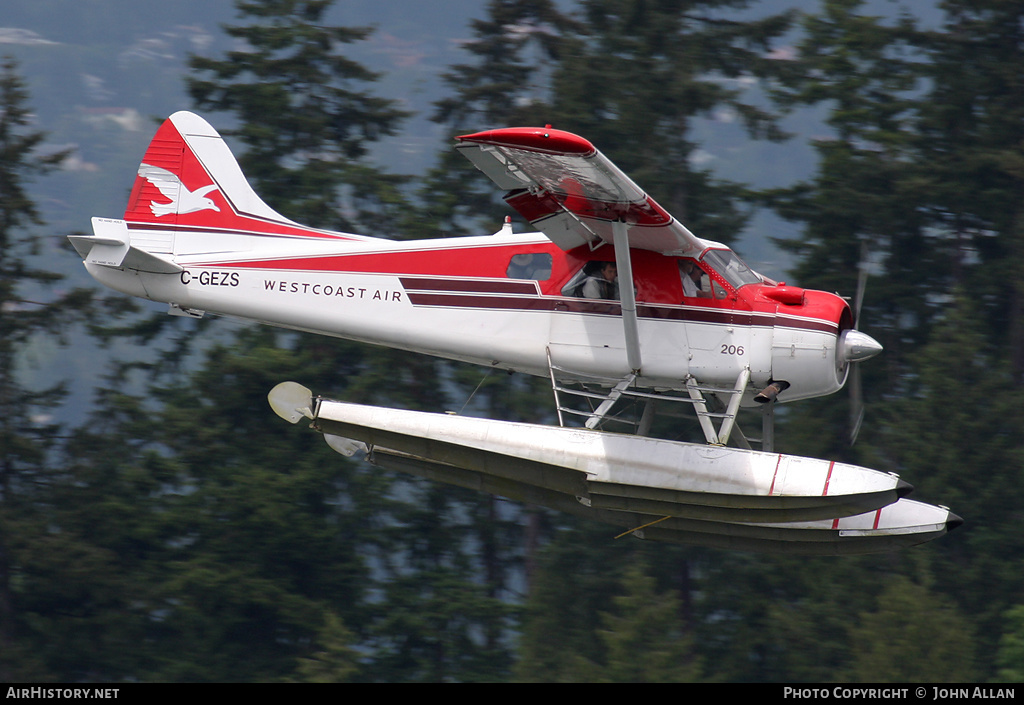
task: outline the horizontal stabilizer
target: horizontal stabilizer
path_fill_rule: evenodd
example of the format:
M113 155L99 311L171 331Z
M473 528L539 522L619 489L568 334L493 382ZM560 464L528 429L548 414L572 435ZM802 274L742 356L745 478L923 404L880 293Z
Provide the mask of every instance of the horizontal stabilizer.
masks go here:
M76 235L69 236L69 240L86 263L106 267L130 269L142 272L174 274L181 272L183 268L167 257L132 246L130 234L125 220L93 217L92 221L94 236Z
M138 271L165 274L173 274L182 272L183 268L168 258L133 247L130 247L122 263L122 267Z
M121 220L95 217L92 220L93 236L75 235L68 236L70 241L80 256L88 263L112 267L120 267L129 249L130 238L125 221Z

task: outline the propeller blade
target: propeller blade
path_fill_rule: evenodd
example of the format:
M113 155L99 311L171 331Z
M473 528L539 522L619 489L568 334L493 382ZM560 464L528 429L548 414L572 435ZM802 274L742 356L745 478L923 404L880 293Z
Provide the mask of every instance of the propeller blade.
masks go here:
M863 302L868 274L867 261L867 243L862 241L860 259L858 266L858 280L853 309L854 321L854 329L859 327Z
M881 352L882 346L869 336L859 332L859 327L868 274L867 260L868 256L867 241L861 243L861 251L858 266L858 279L853 308L854 328L844 335L843 356L851 366L850 375L850 446L854 445L859 434L865 415L859 362L868 359Z
M860 367L858 363L853 363L850 372L850 437L849 441L851 446L855 444L857 438L864 418L864 408L861 381Z

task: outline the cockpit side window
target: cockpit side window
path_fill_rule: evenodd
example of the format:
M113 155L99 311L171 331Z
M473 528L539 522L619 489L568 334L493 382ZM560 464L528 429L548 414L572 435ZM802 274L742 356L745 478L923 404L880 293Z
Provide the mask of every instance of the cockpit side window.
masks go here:
M684 299L724 299L727 295L726 291L717 280L708 273L701 264L692 259L687 258L678 260L678 266Z

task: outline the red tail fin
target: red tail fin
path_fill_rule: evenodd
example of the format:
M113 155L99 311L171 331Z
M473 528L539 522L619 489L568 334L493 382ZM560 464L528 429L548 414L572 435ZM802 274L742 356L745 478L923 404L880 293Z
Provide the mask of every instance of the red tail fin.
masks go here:
M124 219L130 223L286 236L351 238L355 236L307 228L285 218L264 203L251 188L225 142L212 126L200 117L188 112L177 112L164 122L149 145L138 171L125 213Z

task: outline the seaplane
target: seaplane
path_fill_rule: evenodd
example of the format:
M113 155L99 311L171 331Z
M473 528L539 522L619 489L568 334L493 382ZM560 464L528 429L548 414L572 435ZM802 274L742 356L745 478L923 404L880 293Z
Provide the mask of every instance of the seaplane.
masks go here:
M454 147L504 192L504 201L536 230L514 233L509 217L497 232L480 236L403 241L305 227L280 215L255 194L223 138L206 120L190 112L177 112L163 122L142 158L123 218L93 217L92 234L69 237L90 275L122 293L167 304L169 314L195 318L210 313L379 345L545 378L551 385L558 426L361 405L316 395L298 382L284 381L268 392L271 409L291 423L306 421L338 452L390 469L594 519L621 528L619 536L751 551L822 555L882 552L931 541L963 522L948 509L908 499L912 486L895 474L834 461L783 454L774 450L774 406L835 393L882 347L856 326L859 301L770 280L751 269L731 248L696 236L644 192L588 140L554 128L501 128L458 137ZM673 405L695 413L705 442L685 442L651 436L654 411ZM735 423L741 409L761 409L761 439L747 438ZM640 411L622 415L623 404Z

